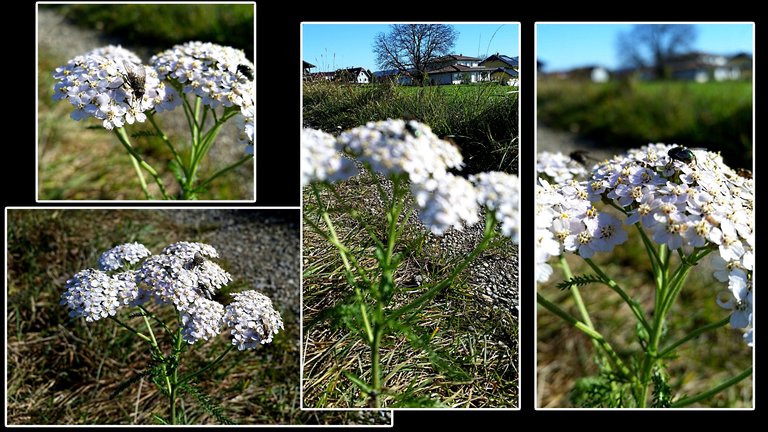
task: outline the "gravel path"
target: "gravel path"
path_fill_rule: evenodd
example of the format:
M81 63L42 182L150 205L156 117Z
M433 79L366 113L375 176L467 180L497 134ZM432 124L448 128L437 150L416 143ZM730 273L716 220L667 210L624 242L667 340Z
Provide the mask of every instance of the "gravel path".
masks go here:
M171 222L194 232L202 232L201 240L214 246L218 251L225 268L236 280L240 278L248 281L249 286L242 289L253 289L262 292L270 298L277 309L285 313L289 311L298 319L300 307L299 238L299 210L227 210L211 209L209 210L158 210Z

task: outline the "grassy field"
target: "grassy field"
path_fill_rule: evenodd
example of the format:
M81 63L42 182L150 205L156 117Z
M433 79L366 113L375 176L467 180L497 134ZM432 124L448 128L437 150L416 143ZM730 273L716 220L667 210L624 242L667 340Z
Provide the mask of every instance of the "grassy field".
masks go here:
M598 373L594 363L594 349L590 339L542 307L537 308L537 407L573 407L572 391L578 379ZM667 363L673 396L678 397L695 395L738 374L752 364L752 351L743 341L740 332L727 326L687 342L677 350L679 357ZM717 291L728 288L713 278L706 259L691 274L670 315L664 340L673 342L694 329L725 318L729 314L715 303ZM582 287L580 291L595 326L615 347L626 348L618 353L624 358L641 350L636 337L635 318L620 297L605 286L592 284ZM633 230L627 243L617 248L610 254L596 254L595 261L608 275L615 278L646 311L653 309L654 287L647 257L638 234ZM700 402L693 407L752 407L752 378L748 378L709 399ZM555 285L564 279L563 273L553 257L552 264L555 272L547 283L538 285L538 292L576 317L579 313L569 291L560 291ZM593 274L592 270L578 257L570 253L567 259L574 275Z
M44 200L143 200L144 195L127 151L121 145L114 133L103 128L100 122L92 118L78 122L69 118L74 107L66 101L52 101L53 89L56 82L52 77L54 69L65 64L69 58L52 46L40 45L38 56L38 144L38 198ZM209 189L199 195L198 199L237 200L253 199L254 163L250 161L214 181ZM244 154L244 148L236 142L238 131L231 120L222 129L213 147L201 166L198 178L205 178L240 159ZM175 196L179 191L172 173L167 165L173 156L158 136L145 136L132 137L132 144L140 155L160 173L169 194ZM183 111L180 107L173 111L155 116L160 126L183 155L188 154L190 134ZM129 136L154 130L148 121L126 126ZM160 196L159 189L145 171L150 192L157 200ZM53 32L43 39L57 43L56 28L41 28L40 33ZM88 50L101 46L89 46Z
M158 49L166 49L173 45L193 40L201 40L234 47L245 50L248 58L253 59L254 6L246 4L230 4L226 5L204 4L165 4L161 5L145 4L100 5L71 4L60 7L60 11L69 19L86 28L102 29L105 34L119 38L129 44L146 46Z
M150 357L143 342L107 320L91 323L68 317L66 308L58 304L66 280L83 268L94 267L101 252L119 243L138 240L156 253L167 244L181 240L210 242L222 253L221 265L232 273L234 280L224 290L234 292L253 288L254 279L266 278L271 255L244 265L235 261L242 258L224 249L250 248L264 254L273 248L294 256L298 255L298 216L296 211L230 212L231 223L240 224L237 245L221 245L211 240L220 237L221 222L214 213L196 210L8 210L7 241L7 422L12 425L31 424L157 424L152 413L168 418L166 399L150 382L136 383L116 395L112 394L123 381L148 365ZM368 424L388 421L376 415L361 415L357 412L337 413L299 411L299 328L298 307L276 302L285 326L272 343L252 351L231 353L198 382L202 391L221 404L224 414L238 424ZM184 371L198 368L230 343L224 332L207 343L186 353ZM218 424L192 397L186 396L179 406L187 424ZM296 238L289 244L275 244L277 230L293 230ZM293 268L294 289L298 289L298 259L275 264ZM263 232L270 242L246 236L241 232ZM185 211L189 222L178 222ZM275 283L285 287L286 281L278 279ZM253 270L234 271L235 267Z
M702 84L691 82L652 82L618 81L601 84L582 81L539 79L537 86L537 119L547 126L570 131L608 146L628 149L654 142L676 143L690 147L701 147L721 152L728 166L752 168L752 82L715 82Z
M426 123L439 137L448 137L460 148L466 164L465 171L471 173L489 170L499 170L517 174L518 154L518 89L495 84L417 87L382 84L360 85L342 85L324 82L304 83L303 96L303 118L304 126L335 133L373 121L398 118L413 119Z
M422 337L426 337L435 354L451 363L449 367L434 360L432 353L416 348L400 333L390 334L383 340L381 357L384 394L380 395L382 406L395 408L401 400L421 401L426 406L462 408L518 408L518 324L516 311L504 306L493 307L481 301L478 288L471 283L466 270L454 284L442 291L415 316L411 323ZM343 373L350 372L369 383L371 375L370 348L340 322L323 318L323 312L343 301L354 291L345 279L342 262L336 249L305 224L303 243L304 267L303 289L304 331L304 405L308 407L337 408L365 407L367 402L360 391ZM364 227L352 220L345 208L348 204L375 230L381 230L384 209L369 176L356 176L336 186L340 199L331 199L329 192L322 195L340 239L368 265L375 266L373 258L365 255L375 247ZM395 276L395 281L402 293L397 293L389 308L395 309L418 297L425 290L415 285L414 280L438 281L445 277L455 265L456 256L464 257L470 251L446 249L439 237L432 237L417 248L408 248L424 231L418 220L403 221L407 227L395 251L406 255ZM517 247L508 241L503 247L486 251L480 258L490 261L516 259ZM304 217L318 223L317 203L307 187L304 198Z

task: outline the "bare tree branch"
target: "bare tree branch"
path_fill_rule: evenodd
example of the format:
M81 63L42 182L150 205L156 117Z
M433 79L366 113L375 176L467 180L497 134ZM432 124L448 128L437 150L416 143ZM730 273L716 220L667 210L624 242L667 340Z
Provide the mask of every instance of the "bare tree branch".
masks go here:
M656 78L669 78L668 64L670 59L690 49L697 36L696 29L693 25L685 24L644 24L635 26L628 32L619 34L617 40L617 47L619 56L625 66L640 68L652 68Z
M437 58L449 54L454 46L458 33L452 25L436 24L392 24L388 33L380 33L375 37L373 49L376 56L378 66L382 69L397 69L401 75L410 77L415 83L422 83L429 64Z

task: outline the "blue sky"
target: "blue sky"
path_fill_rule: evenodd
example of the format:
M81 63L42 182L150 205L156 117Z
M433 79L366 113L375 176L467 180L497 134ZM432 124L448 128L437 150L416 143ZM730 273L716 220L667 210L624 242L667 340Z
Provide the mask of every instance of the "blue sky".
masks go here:
M379 70L372 47L376 34L389 31L389 24L318 24L302 24L302 55L304 60L317 66L312 72L333 70L346 67L364 67L373 71ZM485 23L483 24L453 24L458 33L454 53L482 58L497 52L511 56L519 55L518 48L519 24Z
M536 50L537 58L544 62L545 71L557 71L585 65L602 65L612 69L620 67L616 46L617 34L632 29L632 24L607 24L594 23L590 24L536 24ZM734 54L740 52L753 53L752 34L753 26L749 24L694 24L697 29L697 37L693 45L694 50L718 54Z

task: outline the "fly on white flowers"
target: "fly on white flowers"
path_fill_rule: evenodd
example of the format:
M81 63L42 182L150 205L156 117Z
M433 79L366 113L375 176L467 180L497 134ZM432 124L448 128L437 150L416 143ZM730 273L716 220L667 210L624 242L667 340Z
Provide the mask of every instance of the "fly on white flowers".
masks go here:
M681 151L678 145L650 144L619 157L598 163L588 175L573 171L573 165L549 154L540 155L538 166L539 182L536 188L537 281L546 281L551 273L547 260L566 251L588 258L597 252L608 252L628 239L626 231L633 225L641 226L656 243L686 254L709 250L717 253L714 257L715 277L729 286L717 295L717 303L732 312L731 326L746 330L745 340L752 347L753 313L752 296L753 291L752 274L754 263L754 182L725 165L718 154L698 149L691 149L692 159L682 160L669 155ZM620 211L605 212L596 208L600 202L609 203Z

